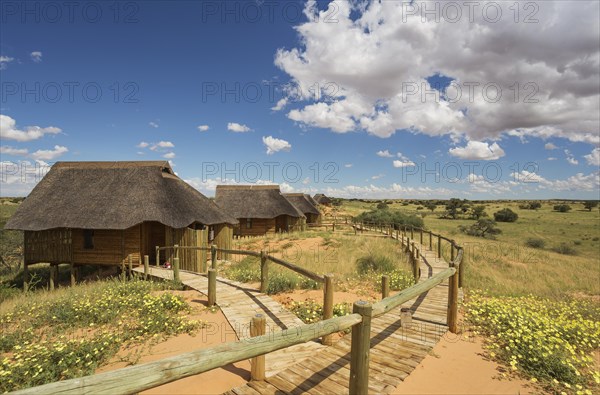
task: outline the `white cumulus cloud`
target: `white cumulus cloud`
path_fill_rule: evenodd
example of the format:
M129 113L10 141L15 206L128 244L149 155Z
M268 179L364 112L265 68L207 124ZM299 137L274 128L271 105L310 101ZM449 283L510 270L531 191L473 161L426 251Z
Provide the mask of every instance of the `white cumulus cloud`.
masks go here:
M387 158L391 158L395 156L388 151L390 150L381 150L376 153L377 156Z
M19 156L26 156L28 153L28 149L24 149L16 148L9 146L0 146L0 154L10 155Z
M584 155L584 157L589 165L596 166L600 166L600 148L595 148L590 154L586 155Z
M30 53L31 60L37 63L41 62L42 60L42 52L40 51L34 51Z
M201 132L204 132L209 130L210 129L209 125L200 125L196 128Z
M14 61L14 58L6 56L0 56L0 70L5 70L7 67L8 63Z
M450 155L467 160L496 160L504 156L505 154L504 150L495 142L490 145L488 143L476 141L469 141L465 147L461 147L451 148L449 151Z
M230 131L239 133L243 133L251 131L252 129L247 126L246 125L233 122L229 122L226 128Z
M43 161L53 160L59 157L68 152L68 148L64 146L54 145L54 149L46 150L38 150L32 153L31 157L37 160L45 160Z
M16 127L16 121L9 116L0 114L0 137L3 139L13 140L21 142L25 142L39 139L48 134L58 134L62 132L60 128L52 126L45 127L33 126L28 126L21 130Z
M275 138L271 136L263 136L262 140L267 149L266 153L270 155L280 151L289 151L292 147L290 143L284 140Z

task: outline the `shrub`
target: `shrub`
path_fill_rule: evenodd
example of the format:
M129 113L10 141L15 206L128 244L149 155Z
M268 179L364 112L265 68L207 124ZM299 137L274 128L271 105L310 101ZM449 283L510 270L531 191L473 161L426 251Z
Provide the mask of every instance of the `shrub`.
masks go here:
M501 234L501 229L497 228L495 220L485 219L480 219L475 223L470 226L465 226L463 225L459 226L459 230L468 235L478 237L489 238L493 239L495 234Z
M577 251L572 247L565 243L561 243L561 244L552 248L553 251L564 255L577 255Z
M582 241L580 240L575 240L574 239L573 244L578 246L582 244Z
M379 255L370 254L365 256L364 256L357 259L356 264L357 272L360 274L366 274L370 272L381 273L390 272L394 270L395 268L394 262L388 257Z
M585 202L584 203L584 208L591 212L593 208L597 207L599 204L599 202L597 201L587 201Z
M399 211L388 209L383 210L375 210L362 213L355 218L355 222L359 223L362 222L373 223L381 225L388 224L392 224L397 229L408 227L423 227L423 220L420 216L406 214Z
M301 302L294 301L286 305L286 307L306 324L314 323L323 319L323 305L311 299ZM333 316L336 317L348 315L352 313L352 304L348 303L338 303L333 306Z
M543 239L537 238L528 238L525 243L526 246L533 248L539 249L543 249L544 248L546 243Z
M506 208L494 213L494 217L495 221L500 222L515 222L518 218L518 214L508 208Z
M297 288L299 282L299 278L296 274L288 272L282 273L276 273L272 274L269 278L269 282L267 288L267 294L271 295L280 293L285 292L292 291Z
M571 210L571 208L569 205L565 204L559 204L561 205L556 205L553 207L554 211L561 212L567 212Z
M379 210L385 210L389 208L387 203L383 202L381 202L377 204L376 209Z

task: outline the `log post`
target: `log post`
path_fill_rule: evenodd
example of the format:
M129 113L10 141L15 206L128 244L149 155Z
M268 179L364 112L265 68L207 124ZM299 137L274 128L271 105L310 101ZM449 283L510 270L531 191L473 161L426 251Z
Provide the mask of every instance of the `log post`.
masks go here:
M150 260L148 255L144 255L144 279L147 280L149 275L149 262Z
M332 225L332 232L335 232L335 219Z
M456 334L458 327L458 272L454 272L456 273L448 279L448 301L447 318L447 322L448 328L450 332Z
M155 247L156 253L156 259L155 266L158 267L160 266L160 253L159 246L157 246Z
M174 258L173 267L173 280L176 282L180 282L179 263L179 258L177 257Z
M251 359L251 381L264 381L266 377L265 372L265 355L261 355ZM266 332L266 320L263 314L257 314L251 319L250 330L250 336L253 337L264 335Z
M132 258L129 254L128 263L127 278L130 279L132 278L133 274Z
M437 247L438 251L438 258L441 258L442 256L441 238L441 235L438 235L438 243Z
M215 305L216 303L216 269L211 268L209 269L208 270L208 306L211 307Z
M429 250L431 251L433 250L432 247L433 246L432 241L432 233L433 232L429 231Z
M382 278L382 299L388 298L390 290L390 286L389 281L390 279L388 275L383 275Z
M217 252L216 250L217 248L215 244L211 245L211 265L212 269L216 269L217 267Z
M411 235L411 239L414 239L414 229L412 225L410 229Z
M175 258L179 258L179 245L177 244L175 244L173 248L174 250L174 252Z
M420 244L423 245L423 229L420 229Z
M324 286L323 291L324 289L323 319L324 321L333 317L333 295L334 291L333 278L333 274L327 274L323 277L325 278ZM322 340L322 344L329 346L333 344L333 334L323 336Z
M56 280L57 265L51 264L49 268L50 269L49 274L49 289L50 291L54 290L57 284L55 284Z
M29 288L30 277L29 272L28 266L27 264L23 262L23 288L24 292L28 292Z
M349 389L350 394L368 394L369 371L370 337L372 306L369 302L363 301L356 301L353 306L353 313L358 313L363 317L361 322L352 327L351 344L351 355Z
M262 249L260 252L260 257L261 265L260 263L261 273L261 279L260 292L262 293L267 293L269 279L268 272L268 261L266 252Z

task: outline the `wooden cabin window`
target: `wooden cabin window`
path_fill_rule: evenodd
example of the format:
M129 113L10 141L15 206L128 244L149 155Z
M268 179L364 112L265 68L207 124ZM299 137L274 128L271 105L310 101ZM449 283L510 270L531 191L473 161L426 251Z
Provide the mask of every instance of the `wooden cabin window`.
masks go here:
M86 229L83 231L84 241L84 249L93 249L94 245L93 240L94 232L95 231Z
M252 227L252 220L251 218L247 218L246 221L246 227L247 229L251 229Z

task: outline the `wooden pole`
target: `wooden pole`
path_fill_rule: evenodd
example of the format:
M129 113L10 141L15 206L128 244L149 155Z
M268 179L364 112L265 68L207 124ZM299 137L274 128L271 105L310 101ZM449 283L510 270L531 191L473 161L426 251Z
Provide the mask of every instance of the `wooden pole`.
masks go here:
M382 299L388 298L390 290L390 286L389 281L390 279L388 275L383 275L382 278Z
M449 278L448 289L448 299L447 322L448 328L450 332L456 334L458 327L458 273L455 272L455 274Z
M420 229L420 244L423 245L423 229Z
M180 282L179 263L179 258L177 257L174 258L173 269L173 280L176 282Z
M71 286L75 286L77 283L77 270L76 266L72 263L70 263L70 276Z
M264 381L266 377L265 372L265 354L258 356L251 359L251 381ZM266 331L266 320L263 314L256 314L252 319L250 327L250 336L253 337L264 335Z
M437 244L438 252L438 258L441 258L442 256L441 238L441 235L438 235L438 246Z
M432 251L432 245L433 247L432 240L432 233L433 232L429 231L429 250Z
M156 259L155 266L158 267L160 266L160 253L159 246L157 246L155 247L156 251Z
M130 279L131 279L133 274L132 259L132 258L130 254L128 258L128 263L127 278Z
M267 292L269 279L268 272L268 261L266 252L263 250L260 251L261 271L261 280L260 291L261 293L265 293Z
M323 291L324 289L323 319L324 320L333 318L333 299L334 293L333 274L327 274L323 277L325 278L324 286ZM322 340L322 344L327 345L332 345L334 340L333 333L329 335L323 336Z
M177 244L175 244L173 248L174 248L174 252L175 258L179 258L179 245Z
M211 268L209 269L208 270L208 306L211 307L215 305L216 303L216 269Z
M23 263L23 288L24 292L28 292L29 288L30 277L29 272L28 265L25 263Z
M349 389L349 394L368 394L370 345L370 332L371 326L372 306L369 302L363 301L356 301L353 306L353 313L358 313L363 317L361 322L352 327L351 344L351 355Z
M411 235L411 239L414 239L414 229L412 225L410 229Z
M144 255L144 279L147 280L149 275L149 262L150 260L148 255Z
M212 269L216 269L217 267L217 252L216 250L217 248L215 244L211 245L211 265Z
M50 269L49 274L49 290L54 290L56 285L55 283L56 279L56 275L57 267L56 265L51 264L49 268Z

